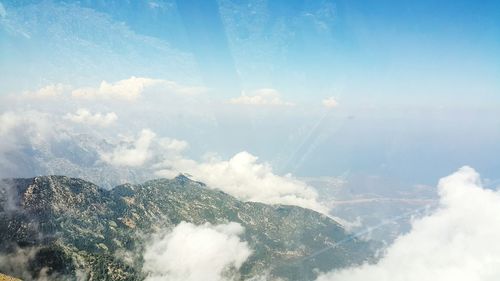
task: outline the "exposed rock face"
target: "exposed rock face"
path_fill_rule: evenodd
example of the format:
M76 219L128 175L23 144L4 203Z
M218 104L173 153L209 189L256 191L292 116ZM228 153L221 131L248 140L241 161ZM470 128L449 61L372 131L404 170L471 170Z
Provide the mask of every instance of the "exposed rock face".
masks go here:
M166 228L171 228L184 221L196 224L237 222L246 229L242 239L248 242L254 252L240 269L242 278L252 277L269 270L272 276L293 280L312 280L317 271L326 271L371 259L371 253L368 243L350 238L341 226L332 219L310 210L292 206L274 206L250 202L242 202L222 192L205 188L204 184L180 176L172 180L161 179L149 181L139 185L124 184L107 191L85 180L58 176L46 176L29 179L2 180L0 191L0 247L3 260L20 262L24 268L0 264L0 271L23 279L38 278L41 274L55 278L99 280L141 280L146 277L142 271L144 244L150 234ZM312 257L310 255L322 250L326 250Z

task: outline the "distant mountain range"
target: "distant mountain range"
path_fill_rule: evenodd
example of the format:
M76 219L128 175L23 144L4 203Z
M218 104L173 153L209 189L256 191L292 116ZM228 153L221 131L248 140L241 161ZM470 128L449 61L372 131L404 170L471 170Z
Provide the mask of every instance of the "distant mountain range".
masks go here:
M16 137L16 148L9 151L2 155L2 161L0 161L0 176L5 177L32 177L42 175L49 175L55 174L81 178L94 183L106 189L128 182L134 183L138 183L154 178L153 172L142 168L116 167L105 162L100 159L100 153L111 150L114 146L107 140L103 138L88 134L75 134L61 129L57 138L42 138L35 141L29 136Z
M223 192L207 188L204 184L181 175L172 180L162 179L148 181L142 184L124 184L108 190L81 179L58 176L44 176L32 178L2 180L0 186L0 255L4 262L0 262L0 272L26 280L39 278L42 274L50 279L73 280L143 280L146 276L142 269L144 261L142 255L148 235L163 229L170 229L182 222L189 222L198 225L209 223L214 225L231 222L239 223L246 229L240 238L247 242L253 252L240 269L239 279L245 280L268 271L271 277L278 277L287 280L313 280L318 273L374 259L371 243L350 236L340 224L325 215L306 209L294 206L274 205L241 201ZM120 258L124 253L131 253L128 259Z

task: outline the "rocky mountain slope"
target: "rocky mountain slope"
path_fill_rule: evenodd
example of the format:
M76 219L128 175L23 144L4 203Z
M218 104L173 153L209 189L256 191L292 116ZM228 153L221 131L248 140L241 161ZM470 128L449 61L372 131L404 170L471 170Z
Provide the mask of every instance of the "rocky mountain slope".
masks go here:
M208 223L215 224L236 222L246 228L241 240L247 241L254 252L240 269L241 279L247 279L269 271L271 277L280 277L286 280L313 280L318 271L326 271L369 260L372 256L369 244L350 237L340 225L330 218L310 210L292 206L274 206L250 202L242 202L222 192L209 189L203 184L181 175L172 180L160 179L137 185L126 184L107 190L83 180L61 176L47 176L25 179L2 180L0 191L0 247L1 256L0 272L24 279L35 279L39 278L79 280L143 280L146 276L142 270L144 245L150 235L163 229L171 228L183 221L199 224Z

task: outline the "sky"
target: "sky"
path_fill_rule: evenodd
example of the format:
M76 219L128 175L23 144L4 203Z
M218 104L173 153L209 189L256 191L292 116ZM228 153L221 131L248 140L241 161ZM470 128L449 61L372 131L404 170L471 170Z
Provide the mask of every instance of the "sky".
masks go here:
M2 112L34 110L92 123L122 123L106 130L111 134L136 135L144 129L150 129L159 135L189 142L188 156L197 160L213 152L226 160L244 150L269 163L277 175L291 173L299 177L376 175L407 184L435 184L442 175L449 174L464 165L472 166L491 182L499 178L500 126L500 3L496 1L308 1L301 0L277 1L210 0L206 1L9 1L0 1L0 92ZM124 91L128 98L127 102L115 101ZM162 95L166 91L175 95Z

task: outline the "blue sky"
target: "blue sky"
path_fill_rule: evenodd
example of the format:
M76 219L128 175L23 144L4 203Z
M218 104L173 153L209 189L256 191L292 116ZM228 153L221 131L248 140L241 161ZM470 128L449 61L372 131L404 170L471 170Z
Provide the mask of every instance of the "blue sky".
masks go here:
M496 99L499 86L500 63L498 51L500 44L500 7L497 1L482 1L480 5L474 1L249 1L80 1L75 4L52 4L44 0L37 8L23 9L26 3L41 1L3 1L7 11L6 19L32 17L41 14L58 13L54 7L63 7L79 14L74 20L78 27L68 26L66 31L76 39L89 40L97 45L104 44L108 51L124 59L134 55L153 56L146 46L138 46L134 53L123 50L125 46L119 43L98 42L108 34L117 35L111 24L123 25L137 36L147 36L160 40L174 50L192 55L195 62L191 76L199 74L201 82L217 88L218 92L230 96L236 91L267 87L276 88L295 99L307 101L310 96L327 96L333 93L349 101L358 102L362 100L388 102L446 103L455 97L455 102L478 103L477 94L487 103ZM49 40L58 40L57 34L44 28L53 20L65 21L65 15L55 15L54 19L39 18L34 31L32 26L24 26L41 41L36 47L19 53L31 66L44 63L39 56L56 55L49 50L44 54L40 48ZM109 69L98 64L110 54L89 50L89 63L94 63L96 72L112 79ZM127 66L128 75L147 74L142 69L147 62L138 60ZM10 53L4 52L3 73L19 62ZM78 47L62 42L69 56L83 52ZM55 65L59 72L55 71L54 76L64 76L70 66ZM103 19L86 22L85 14L91 11L74 7L92 9L94 17ZM157 58L158 64L173 64L166 58ZM9 43L6 51L19 48L15 42ZM90 34L99 23L98 32L94 38ZM8 41L12 35L3 32L2 37ZM158 71L157 76L172 74ZM34 73L35 78L43 73Z
M381 174L414 182L430 182L464 164L473 165L487 177L498 178L495 170L499 163L493 156L500 148L500 120L496 113L500 108L500 2L496 1L272 1L187 1L2 1L0 11L0 91L2 95L20 94L57 83L79 87L98 85L103 80L114 82L134 76L171 80L182 84L206 87L211 98L223 101L263 89L275 89L283 99L295 104L294 108L276 110L212 112L218 122L216 127L199 129L206 142L198 141L197 135L180 128L165 133L182 136L193 144L193 154L210 150L229 155L242 149L249 150L275 164L277 170L302 175L336 175L348 172ZM333 110L324 112L320 101L333 96L340 105ZM246 134L249 125L256 131L253 137Z

